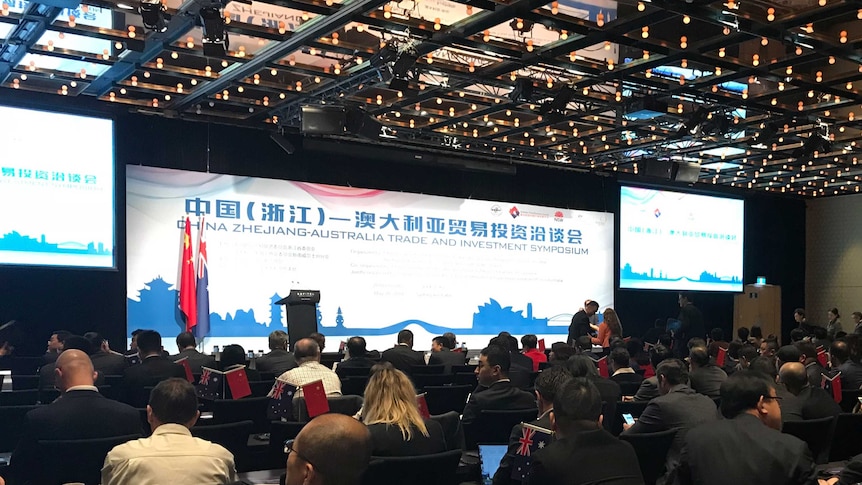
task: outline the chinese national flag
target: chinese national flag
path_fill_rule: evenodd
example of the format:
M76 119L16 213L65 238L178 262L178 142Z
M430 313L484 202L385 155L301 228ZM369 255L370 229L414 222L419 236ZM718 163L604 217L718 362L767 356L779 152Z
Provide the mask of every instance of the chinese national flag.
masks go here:
M196 276L194 268L194 257L192 247L192 240L190 226L190 220L186 216L184 233L182 243L181 276L180 280L179 307L185 318L185 330L190 332L196 326L197 322L196 283Z
M247 375L244 367L229 371L225 373L226 382L231 392L232 399L236 400L251 395L251 392Z
M716 359L716 365L719 367L724 367L726 359L727 351L727 349L723 347L719 347Z
M538 350L542 352L545 352L546 348L545 343L545 339L543 338L538 340Z
M425 419L430 419L431 415L427 403L426 399L426 395L427 394L423 393L416 396L418 408L420 415Z
M828 363L828 358L826 350L821 346L817 348L817 359L820 365L826 370Z
M599 375L604 378L609 378L610 376L608 369L607 356L605 356L597 361Z
M645 369L644 374L644 379L649 378L655 376L655 371L651 363L643 367Z
M190 383L194 382L193 372L192 371L187 357L185 357L174 362L180 365L184 368L186 378Z
M830 377L825 374L821 374L821 387L828 392L830 392L835 402L840 404L843 399L841 377L841 372L839 371Z
M302 386L303 395L305 400L309 418L313 418L319 415L324 414L329 412L329 405L323 385L322 380L319 380Z

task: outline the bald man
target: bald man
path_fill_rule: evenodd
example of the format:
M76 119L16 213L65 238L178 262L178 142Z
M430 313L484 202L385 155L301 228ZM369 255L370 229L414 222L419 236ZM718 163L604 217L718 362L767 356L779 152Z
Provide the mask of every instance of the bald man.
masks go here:
M288 443L285 450L288 454L286 467L287 471L286 485L359 485L362 474L368 466L371 454L371 442L370 435L365 425L350 417L338 414L324 414L314 419L306 425L293 441Z
M779 378L789 392L798 398L792 403L787 403L790 407L786 412L798 414L802 420L806 420L837 416L841 412L841 408L828 393L819 387L811 386L805 366L799 362L788 362L781 366L779 373ZM786 411L782 409L782 415Z
M341 396L341 382L336 373L330 369L320 364L320 347L314 339L304 338L296 342L294 346L294 356L297 364L296 368L287 371L280 375L277 379L298 388L304 385L321 380L327 396ZM303 397L303 391L298 389L293 398Z
M14 475L23 481L40 481L35 475L49 457L39 456L38 440L63 440L90 439L142 434L142 424L138 411L133 407L105 398L94 385L96 374L89 356L83 351L73 349L64 351L57 359L54 374L56 387L62 391L61 397L52 404L35 409L27 413L23 436L13 453L10 463Z

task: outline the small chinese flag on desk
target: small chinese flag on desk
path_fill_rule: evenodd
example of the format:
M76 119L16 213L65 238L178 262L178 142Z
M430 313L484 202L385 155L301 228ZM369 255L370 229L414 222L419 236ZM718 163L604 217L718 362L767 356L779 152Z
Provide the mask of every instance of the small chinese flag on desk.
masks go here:
M817 352L817 359L820 365L825 369L827 368L828 364L828 356L826 351L824 347L818 346L816 350Z
M319 380L302 386L303 395L305 399L309 418L313 418L319 415L324 414L329 412L329 405L323 385L322 380Z
M719 367L724 367L726 359L727 351L727 349L723 347L719 347L716 359L716 365Z
M416 396L418 408L420 415L425 419L430 419L431 415L427 404L426 397L426 393L423 393Z
M227 384L231 392L232 399L236 400L251 395L250 387L247 375L245 370L245 366L226 372L225 377Z
M188 361L188 357L185 357L174 362L184 367L185 374L186 378L190 383L194 383L194 377L190 365Z
M604 356L597 361L598 371L600 376L604 378L608 378L610 377L607 360L607 356Z
M831 394L835 402L840 404L843 399L841 377L841 373L840 371L831 376L825 374L821 374L821 387L829 393Z
M538 350L542 352L545 352L546 349L545 340L544 338L538 340Z

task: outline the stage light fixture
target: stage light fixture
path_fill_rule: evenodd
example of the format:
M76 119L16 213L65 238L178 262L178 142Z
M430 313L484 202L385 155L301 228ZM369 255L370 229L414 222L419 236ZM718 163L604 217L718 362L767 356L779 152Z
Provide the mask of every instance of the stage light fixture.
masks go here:
M534 89L533 83L531 79L525 79L521 78L516 80L514 87L508 96L513 101L530 101L532 97Z
M146 29L157 32L165 32L167 29L167 22L165 18L166 9L165 5L161 3L161 0L141 0L138 11L142 18L143 24Z
M229 37L225 27L224 18L220 8L213 6L202 7L199 14L202 27L202 42L204 55L211 57L218 57L225 56L229 47Z

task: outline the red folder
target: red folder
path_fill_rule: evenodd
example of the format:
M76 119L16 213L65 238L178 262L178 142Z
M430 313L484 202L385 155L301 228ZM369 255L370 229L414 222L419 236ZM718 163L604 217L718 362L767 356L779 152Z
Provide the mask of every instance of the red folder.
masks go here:
M649 378L655 376L655 371L652 365L653 364L649 364L645 366L644 367L644 379Z
M183 366L185 373L186 378L190 383L194 382L193 374L187 357L182 358L182 359L175 361L175 363Z
M240 368L226 372L225 375L226 381L231 392L232 398L235 400L251 395L251 392L247 375L244 366Z
M538 350L542 352L545 352L546 349L545 342L544 338L538 340Z
M727 353L727 349L722 347L719 347L716 359L716 363L718 367L724 367Z
M827 368L828 361L828 357L826 351L823 347L818 347L817 350L817 359L821 366L825 369Z
M312 418L329 412L329 405L323 385L322 380L319 380L302 386L303 394L306 404L308 414L310 418Z
M828 391L831 386L831 390L832 396L835 402L840 404L843 398L842 391L841 372L837 372L833 377L829 377L825 374L821 374L821 386Z
M423 393L416 396L418 408L421 416L425 419L430 419L431 415L427 403L426 399L426 395L427 394Z
M604 378L609 378L610 376L608 368L607 359L607 355L598 360L597 362L599 375Z

